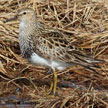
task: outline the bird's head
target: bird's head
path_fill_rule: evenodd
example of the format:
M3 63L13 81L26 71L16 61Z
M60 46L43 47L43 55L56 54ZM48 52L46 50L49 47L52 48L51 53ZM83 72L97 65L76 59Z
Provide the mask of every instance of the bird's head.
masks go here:
M6 20L5 22L6 22L18 19L18 20L22 20L31 21L35 15L35 11L32 9L20 9L14 17Z

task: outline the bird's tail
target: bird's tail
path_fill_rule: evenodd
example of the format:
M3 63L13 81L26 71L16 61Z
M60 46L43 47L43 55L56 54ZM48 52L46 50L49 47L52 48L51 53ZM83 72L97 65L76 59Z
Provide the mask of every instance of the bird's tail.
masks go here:
M74 56L75 60L74 63L82 66L90 70L95 71L95 68L101 69L99 65L97 65L105 62L104 60L94 59L88 56L84 55L78 51L74 51Z

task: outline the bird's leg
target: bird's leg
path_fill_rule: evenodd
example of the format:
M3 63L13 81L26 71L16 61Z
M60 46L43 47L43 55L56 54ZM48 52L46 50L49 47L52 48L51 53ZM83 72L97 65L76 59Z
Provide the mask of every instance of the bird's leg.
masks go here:
M55 81L51 81L50 88L48 94L49 95L53 94L54 83L53 82ZM53 69L49 68L48 67L48 72L46 73L50 74L53 73Z
M51 85L49 91L50 96L51 94L55 95L56 91L57 83L57 75L54 68L53 70L52 68L53 72L53 82L52 80Z
M55 69L53 69L53 78L54 78L53 82L54 80L53 85L53 93L55 96L57 84L57 75L55 71Z
M51 82L50 89L49 88L49 93L47 94L52 94L53 84L53 82Z

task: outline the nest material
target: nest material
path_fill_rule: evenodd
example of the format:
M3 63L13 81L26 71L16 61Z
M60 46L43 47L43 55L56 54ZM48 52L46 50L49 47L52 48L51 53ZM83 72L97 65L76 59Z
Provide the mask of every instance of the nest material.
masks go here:
M0 97L15 95L17 98L22 99L29 97L29 102L36 102L35 106L38 108L64 108L69 107L67 108L91 107L95 108L100 107L108 107L108 13L107 4L104 2L100 2L89 0L32 0L1 0L0 3L0 78L1 82L0 83L1 88L0 89ZM84 69L84 68L79 66L71 68L61 72L57 72L58 76L58 86L57 91L58 95L53 98L49 97L46 98L45 94L48 90L51 80L52 74L47 74L48 70L43 67L35 66L30 64L21 56L19 47L18 38L18 26L19 22L15 21L4 23L5 20L14 16L19 9L24 8L28 8L26 7L33 8L36 12L36 13L40 21L49 26L56 28L65 33L69 36L76 36L76 42L85 54L92 55L92 57L100 59L105 60L105 63L100 65L101 69L97 70L99 74ZM16 92L16 88L20 88L20 90Z

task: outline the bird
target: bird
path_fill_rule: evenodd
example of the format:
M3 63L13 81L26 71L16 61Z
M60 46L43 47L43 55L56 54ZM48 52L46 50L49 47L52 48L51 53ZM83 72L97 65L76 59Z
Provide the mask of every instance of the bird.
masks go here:
M36 14L34 10L30 8L26 8L24 9L20 9L15 16L7 20L6 22L17 19L20 20L19 29L19 34L18 36L20 49L23 56L25 58L31 63L34 64L47 67L53 70L53 81L51 84L51 93L55 95L56 91L57 81L57 77L56 70L60 70L60 71L64 70L69 67L71 67L74 65L79 65L89 69L93 70L93 68L98 68L99 66L95 64L103 63L103 60L95 59L82 53L82 51L74 44L75 43L70 41L70 37L69 39L67 35L62 32L58 30L48 26L44 24L39 21Z

